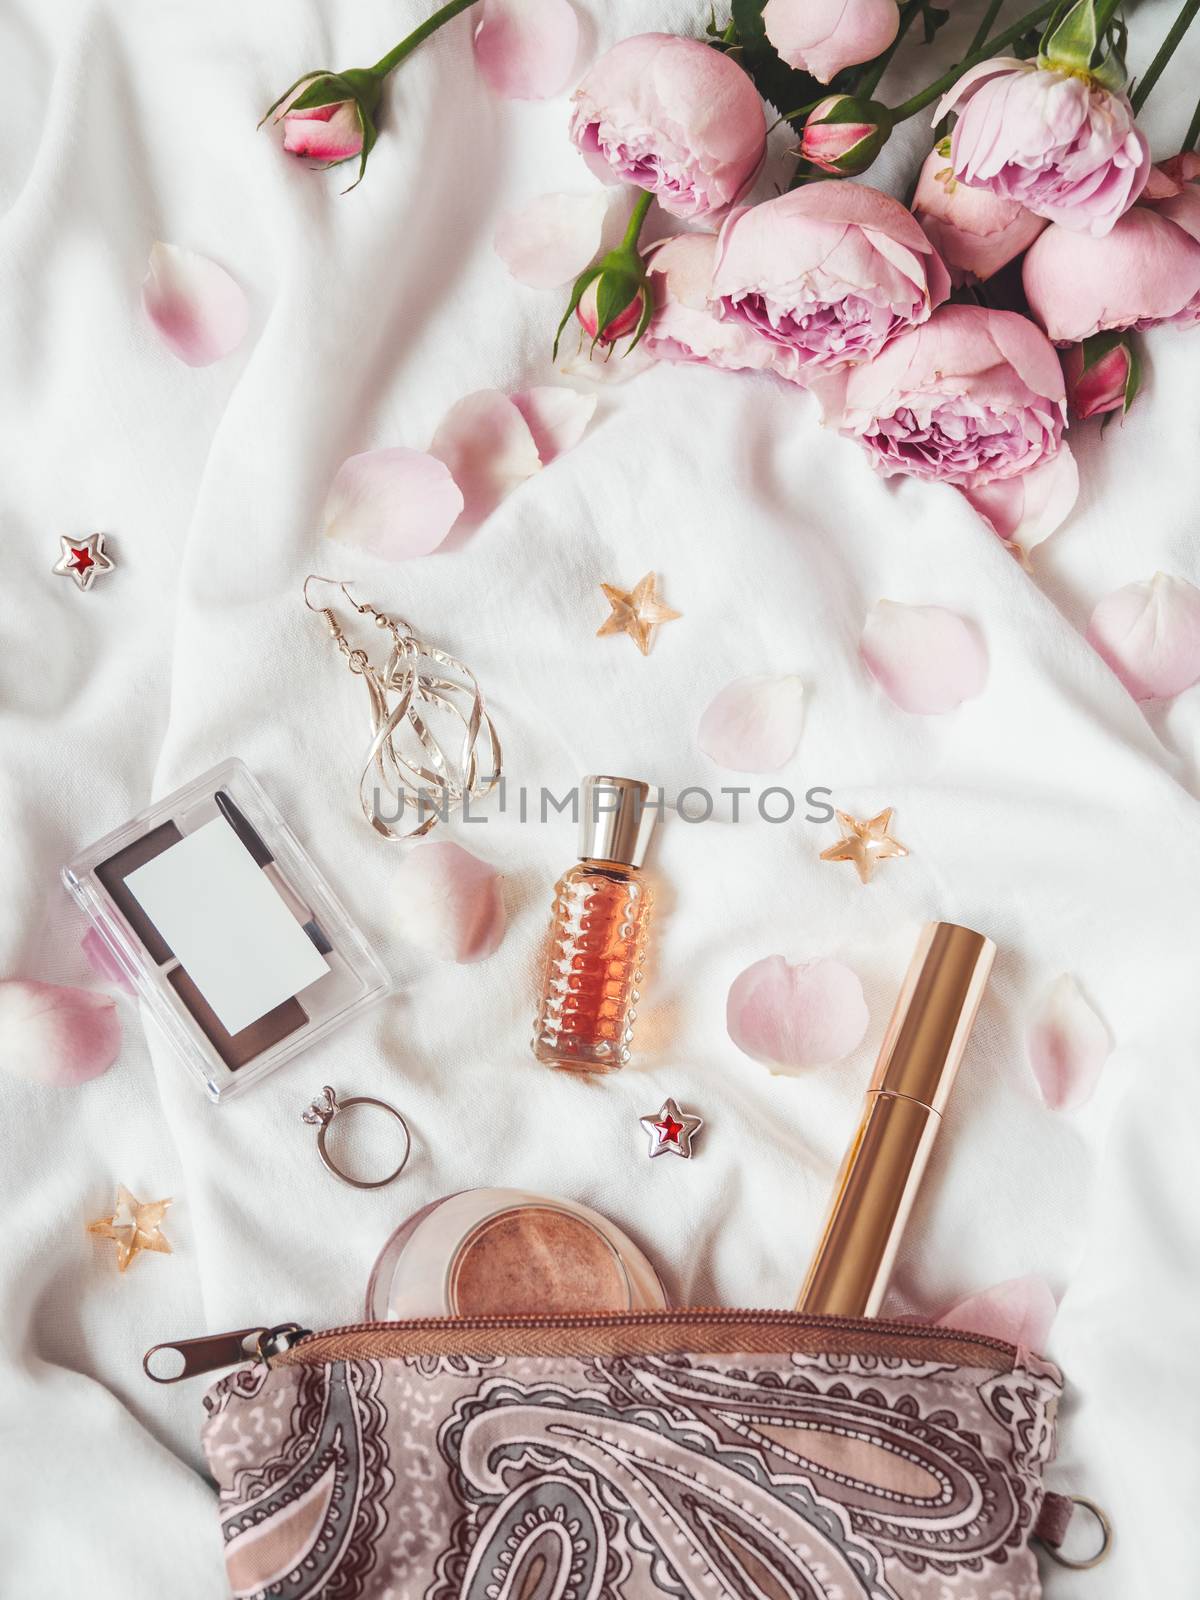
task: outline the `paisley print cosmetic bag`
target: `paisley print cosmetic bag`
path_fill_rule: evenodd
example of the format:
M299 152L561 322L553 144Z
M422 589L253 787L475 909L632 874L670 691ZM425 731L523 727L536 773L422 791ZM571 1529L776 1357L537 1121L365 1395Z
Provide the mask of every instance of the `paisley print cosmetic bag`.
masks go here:
M1035 1356L993 1339L915 1324L734 1311L374 1324L320 1334L274 1329L260 1347L270 1355L218 1382L206 1397L205 1449L217 1482L229 1584L238 1600L649 1600L664 1596L707 1600L1029 1600L1041 1594L1032 1537L1056 1523L1063 1503L1043 1491L1043 1468L1052 1455L1060 1374Z

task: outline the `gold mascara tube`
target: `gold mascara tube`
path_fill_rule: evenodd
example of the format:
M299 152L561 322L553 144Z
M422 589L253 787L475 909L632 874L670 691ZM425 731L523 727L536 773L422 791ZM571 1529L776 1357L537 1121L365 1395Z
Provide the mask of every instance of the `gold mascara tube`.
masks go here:
M876 1315L990 972L996 948L988 938L966 927L942 922L925 925L889 1023L868 1090L862 1118L842 1164L825 1228L796 1306L799 1311L842 1316Z

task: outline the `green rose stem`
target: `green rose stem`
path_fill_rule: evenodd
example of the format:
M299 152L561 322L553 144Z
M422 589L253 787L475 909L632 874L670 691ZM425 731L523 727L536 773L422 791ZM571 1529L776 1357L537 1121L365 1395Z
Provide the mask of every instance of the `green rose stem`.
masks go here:
M1026 14L1008 28L967 54L962 61L926 88L891 110L893 122L898 123L914 116L948 91L966 71L986 60L1008 45L1013 43L1039 24L1056 9L1057 0L1045 0L1045 2Z
M968 54L975 52L982 47L1004 3L1004 0L991 0L968 47Z
M370 71L381 79L389 74L426 39L452 18L476 4L478 0L448 0L448 3L435 12L375 64Z
M1135 114L1140 110L1175 50L1200 10L1200 0L1186 0L1175 20L1146 71L1135 87L1130 98Z
M620 248L630 250L636 246L644 220L653 202L654 197L652 193L644 190L640 194L631 214Z
M1194 151L1200 141L1200 103L1198 103L1185 137L1182 147L1182 151Z

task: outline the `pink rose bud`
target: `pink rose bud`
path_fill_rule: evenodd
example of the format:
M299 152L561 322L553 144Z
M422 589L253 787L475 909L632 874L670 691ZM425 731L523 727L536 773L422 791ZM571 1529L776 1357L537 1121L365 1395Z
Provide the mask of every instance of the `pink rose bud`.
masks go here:
M845 68L873 60L892 44L899 27L899 10L895 0L768 0L761 17L769 40L786 64L810 74L826 85Z
M576 318L594 344L611 345L634 330L641 316L644 304L644 291L638 290L627 306L609 318L602 329L599 325L598 299L601 279L595 278L586 288L576 309Z
M1140 385L1140 363L1130 332L1104 332L1073 346L1064 352L1062 360L1070 409L1078 419L1083 420L1117 411L1128 412Z
M556 331L553 348L555 359L563 332L573 313L590 338L593 351L597 343L610 350L620 338L631 336L626 355L640 342L648 327L652 312L652 300L647 277L647 265L638 248L638 237L646 214L653 202L649 193L643 193L635 205L622 242L576 278L569 302Z
M607 183L631 183L654 194L663 210L685 219L703 218L725 210L752 183L765 155L766 125L762 103L750 77L731 57L695 39L651 32L622 40L593 65L574 94L570 136L592 170Z
M957 287L968 281L984 281L1024 251L1047 225L1045 220L1014 201L1004 199L985 189L969 187L956 178L948 160L948 141L943 141L927 156L920 173L911 208L933 246L939 251Z
M304 76L268 109L263 119L283 124L283 148L292 155L309 158L326 167L359 158L359 172L355 182L360 181L377 135L374 120L383 82L372 69L351 69L343 73L320 72Z
M994 58L967 71L941 100L933 116L935 124L953 110L958 116L951 136L950 167L961 182L1018 204L1066 228L1099 237L1109 232L1139 196L1150 170L1149 149L1127 99L1088 76L1010 58Z
M863 172L872 164L892 132L889 109L877 102L848 95L834 95L820 101L805 120L799 152L804 159L821 170L841 176L853 176Z

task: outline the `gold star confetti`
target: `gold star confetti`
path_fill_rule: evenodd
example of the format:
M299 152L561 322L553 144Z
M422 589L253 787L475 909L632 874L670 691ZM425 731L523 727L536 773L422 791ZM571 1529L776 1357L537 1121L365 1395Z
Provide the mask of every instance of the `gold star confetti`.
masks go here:
M171 1246L161 1231L161 1224L172 1199L148 1203L139 1202L123 1185L118 1185L114 1214L87 1224L87 1232L115 1241L117 1248L117 1263L119 1271L124 1272L136 1255L144 1250L171 1254Z
M657 628L668 621L680 618L681 614L662 603L656 595L656 574L650 572L641 579L632 591L625 591L613 585L602 583L601 587L612 609L611 614L597 631L597 637L621 633L628 633L644 656L649 654Z
M907 847L891 836L889 830L894 809L889 807L868 821L861 821L842 811L836 811L836 818L842 830L842 837L837 843L821 852L820 860L829 861L852 861L862 882L869 882L876 864L882 860L905 857L909 853Z
M60 535L61 555L52 570L55 574L69 576L81 590L88 590L97 576L109 573L115 565L106 552L105 539L103 533L95 533L80 539L72 540Z

